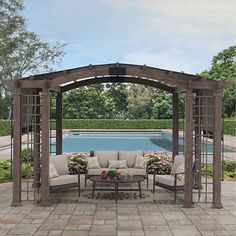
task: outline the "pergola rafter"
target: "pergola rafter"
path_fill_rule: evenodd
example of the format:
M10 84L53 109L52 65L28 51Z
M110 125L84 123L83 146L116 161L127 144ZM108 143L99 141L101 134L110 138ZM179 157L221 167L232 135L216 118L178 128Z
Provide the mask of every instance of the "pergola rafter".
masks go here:
M185 158L185 180L184 207L193 207L192 186L193 175L192 171L193 155L197 158L201 158L201 138L202 132L201 121L206 114L203 114L205 109L194 109L194 105L197 107L208 98L211 98L212 114L214 118L211 123L213 134L213 199L212 206L215 208L221 208L221 163L220 159L221 155L221 122L222 92L223 89L231 86L231 82L223 81L224 82L210 80L199 76L155 68L144 65L137 65L114 63L115 64L93 65L67 70L37 75L24 78L14 81L6 80L2 82L12 91L13 100L14 144L13 169L13 198L12 205L19 205L21 202L21 149L22 115L25 111L22 107L23 96L27 96L28 106L34 109L34 113L30 115L31 119L35 115L34 123L31 127L34 133L34 154L35 174L34 179L35 183L39 180L41 188L41 205L45 206L49 205L49 141L50 137L49 133L50 121L50 91L57 91L56 108L57 117L56 120L56 154L62 154L62 93L72 89L93 84L114 82L117 83L132 83L141 84L157 88L172 94L173 107L172 120L172 138L173 136L172 149L173 157L179 153L178 142L179 135L178 108L178 92L185 92L185 148L184 152ZM193 151L193 136L195 132L195 154ZM42 170L39 175L35 172L41 166ZM27 95L24 94L27 89L29 90ZM195 119L195 127L192 120ZM42 161L40 165L38 163L40 159ZM194 104L194 99L198 100Z

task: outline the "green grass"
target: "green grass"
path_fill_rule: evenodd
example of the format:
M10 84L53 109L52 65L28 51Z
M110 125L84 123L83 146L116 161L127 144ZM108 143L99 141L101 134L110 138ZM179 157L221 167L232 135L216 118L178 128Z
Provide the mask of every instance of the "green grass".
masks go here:
M152 120L126 120L106 119L63 119L63 128L66 129L171 129L172 125L172 120L168 119ZM236 119L224 119L224 134L236 136ZM9 120L0 120L0 136L8 135L12 134L10 129L11 125ZM183 122L184 121L180 120L180 128L183 128ZM55 128L55 121L52 121L52 128L56 129Z

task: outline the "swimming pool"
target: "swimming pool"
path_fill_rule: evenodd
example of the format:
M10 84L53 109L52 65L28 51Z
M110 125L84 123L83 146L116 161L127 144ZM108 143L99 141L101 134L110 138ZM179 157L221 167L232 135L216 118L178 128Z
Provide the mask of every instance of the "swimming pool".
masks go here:
M158 150L160 151L171 152L172 142L172 134L165 132L72 132L63 135L63 152L88 152L92 150L145 150L154 151ZM183 147L184 140L180 136L179 141L179 151L183 153L184 145ZM52 151L55 152L55 139L52 139ZM208 145L208 152L212 152L212 145Z

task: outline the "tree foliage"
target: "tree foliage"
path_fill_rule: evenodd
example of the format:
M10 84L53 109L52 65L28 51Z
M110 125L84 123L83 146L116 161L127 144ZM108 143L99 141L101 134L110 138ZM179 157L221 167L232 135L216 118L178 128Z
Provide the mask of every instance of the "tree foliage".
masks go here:
M35 74L41 72L51 71L53 64L57 63L64 53L63 50L64 45L60 44L57 42L53 45L42 41L39 36L35 33L28 30L26 24L26 19L20 14L24 8L23 1L21 0L1 0L0 3L0 80L6 79L13 80L21 78L27 74ZM0 83L0 91L3 96L8 96L7 89Z
M236 46L232 46L228 48L219 53L215 56L213 58L210 70L202 72L202 75L208 78L215 80L222 80L220 81L229 80L231 81L235 84L230 88L225 90L224 93L223 99L224 103L224 112L227 117L230 117L235 116L236 100L236 92L235 88L236 80Z

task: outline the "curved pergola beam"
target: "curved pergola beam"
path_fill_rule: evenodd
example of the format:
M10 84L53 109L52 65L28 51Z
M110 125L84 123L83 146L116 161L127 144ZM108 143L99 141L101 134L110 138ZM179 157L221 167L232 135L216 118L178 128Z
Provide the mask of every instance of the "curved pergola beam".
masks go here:
M114 77L90 78L83 80L64 86L60 87L60 91L63 92L64 92L81 87L86 86L92 85L92 84L111 83L131 83L144 85L154 87L161 90L165 91L169 93L173 93L175 92L175 88L169 86L164 84L157 81L145 79L144 78L128 77L122 77L118 76L120 77Z

